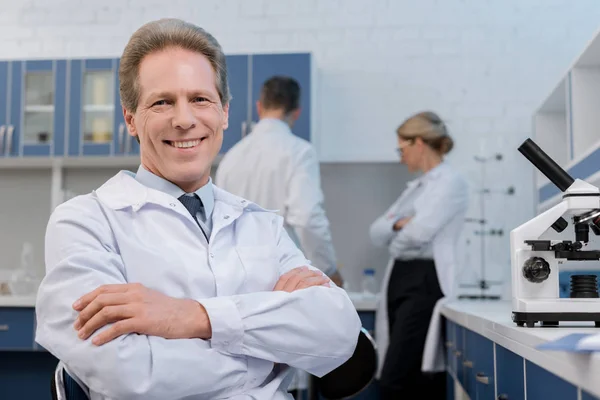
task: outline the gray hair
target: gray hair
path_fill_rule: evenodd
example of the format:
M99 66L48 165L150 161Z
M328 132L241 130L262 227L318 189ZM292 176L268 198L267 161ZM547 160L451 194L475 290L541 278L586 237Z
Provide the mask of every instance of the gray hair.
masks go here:
M179 19L167 18L147 23L138 29L131 37L124 50L120 61L119 74L120 84L119 88L122 106L130 112L136 112L138 105L140 92L139 83L139 67L144 57L151 53L163 50L170 47L178 47L202 54L207 58L215 71L216 79L216 86L222 105L227 104L231 98L228 84L226 62L225 56L219 43L214 37L203 29L195 25Z

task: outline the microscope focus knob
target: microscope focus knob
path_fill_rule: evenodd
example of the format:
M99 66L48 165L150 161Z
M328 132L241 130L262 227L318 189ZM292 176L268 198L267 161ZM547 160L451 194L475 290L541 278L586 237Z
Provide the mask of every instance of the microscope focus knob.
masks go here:
M531 257L524 263L523 270L523 276L529 281L533 283L541 283L549 277L550 273L550 267L548 262L544 259L540 257Z

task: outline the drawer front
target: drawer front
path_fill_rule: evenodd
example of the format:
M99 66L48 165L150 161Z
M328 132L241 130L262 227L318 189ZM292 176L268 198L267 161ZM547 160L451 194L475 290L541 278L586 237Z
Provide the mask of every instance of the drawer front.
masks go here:
M447 368L450 373L454 375L456 373L455 362L455 358L454 353L456 349L455 340L455 324L451 321L445 318L445 340L446 356L446 360Z
M471 399L476 399L476 383L475 376L478 366L477 354L479 351L478 346L477 335L475 332L465 329L465 338L464 347L465 349L463 362L462 366L464 370L465 377L464 375L463 387Z
M550 399L573 400L577 400L577 390L575 386L565 381L559 377L526 360L525 374L526 384L527 400L546 400Z
M479 400L494 400L495 396L494 367L494 345L492 341L479 334L475 333L474 336L475 345L472 347L475 349L475 353L473 357L475 361L474 370L473 368L476 389L474 397Z
M34 308L8 307L0 307L0 350L29 350L33 349L34 337Z
M582 391L582 393L581 400L599 400L599 398L592 395L584 391Z
M496 344L496 374L498 398L504 398L512 400L525 400L524 377L524 369L523 358L503 347Z
M455 328L455 340L456 348L454 354L454 359L456 371L456 377L458 381L461 385L465 386L465 369L463 365L464 357L464 341L465 329L456 323Z
M449 374L451 373L446 373L446 400L455 400L455 383L454 378Z

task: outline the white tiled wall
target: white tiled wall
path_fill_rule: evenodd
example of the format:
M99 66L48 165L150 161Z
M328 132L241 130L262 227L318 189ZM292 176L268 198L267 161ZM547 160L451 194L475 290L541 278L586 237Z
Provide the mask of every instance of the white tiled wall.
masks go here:
M119 56L131 33L144 22L166 16L181 17L203 26L217 37L227 53L309 51L314 54L318 72L316 145L322 160L329 162L348 161L395 161L394 129L408 114L426 108L436 110L445 118L456 140L456 148L450 158L476 185L480 176L480 165L472 158L477 154L504 153L505 160L487 165L486 182L496 190L515 185L516 196L491 196L485 207L493 227L507 231L533 214L532 170L515 149L530 132L532 112L600 26L600 3L596 0L188 0L0 0L0 58ZM489 238L488 260L504 266L508 263L508 238ZM474 200L471 216L479 216L478 203ZM477 237L471 235L471 246L478 250ZM471 261L477 265L479 256L473 253ZM467 238L476 226L468 226Z

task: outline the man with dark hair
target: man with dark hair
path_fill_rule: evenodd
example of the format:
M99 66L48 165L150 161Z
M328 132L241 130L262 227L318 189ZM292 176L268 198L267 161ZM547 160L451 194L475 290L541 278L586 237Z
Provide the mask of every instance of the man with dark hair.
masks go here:
M227 191L250 200L268 209L277 210L284 220L284 225L289 235L302 250L313 266L323 270L337 285L342 286L342 280L336 266L336 257L332 242L329 224L323 206L323 195L320 184L319 163L314 149L310 143L292 134L292 129L300 114L300 86L292 77L274 76L264 83L256 106L260 120L251 133L239 142L227 153L219 164L216 174L216 184ZM306 387L306 375L299 371L289 389L302 389Z

